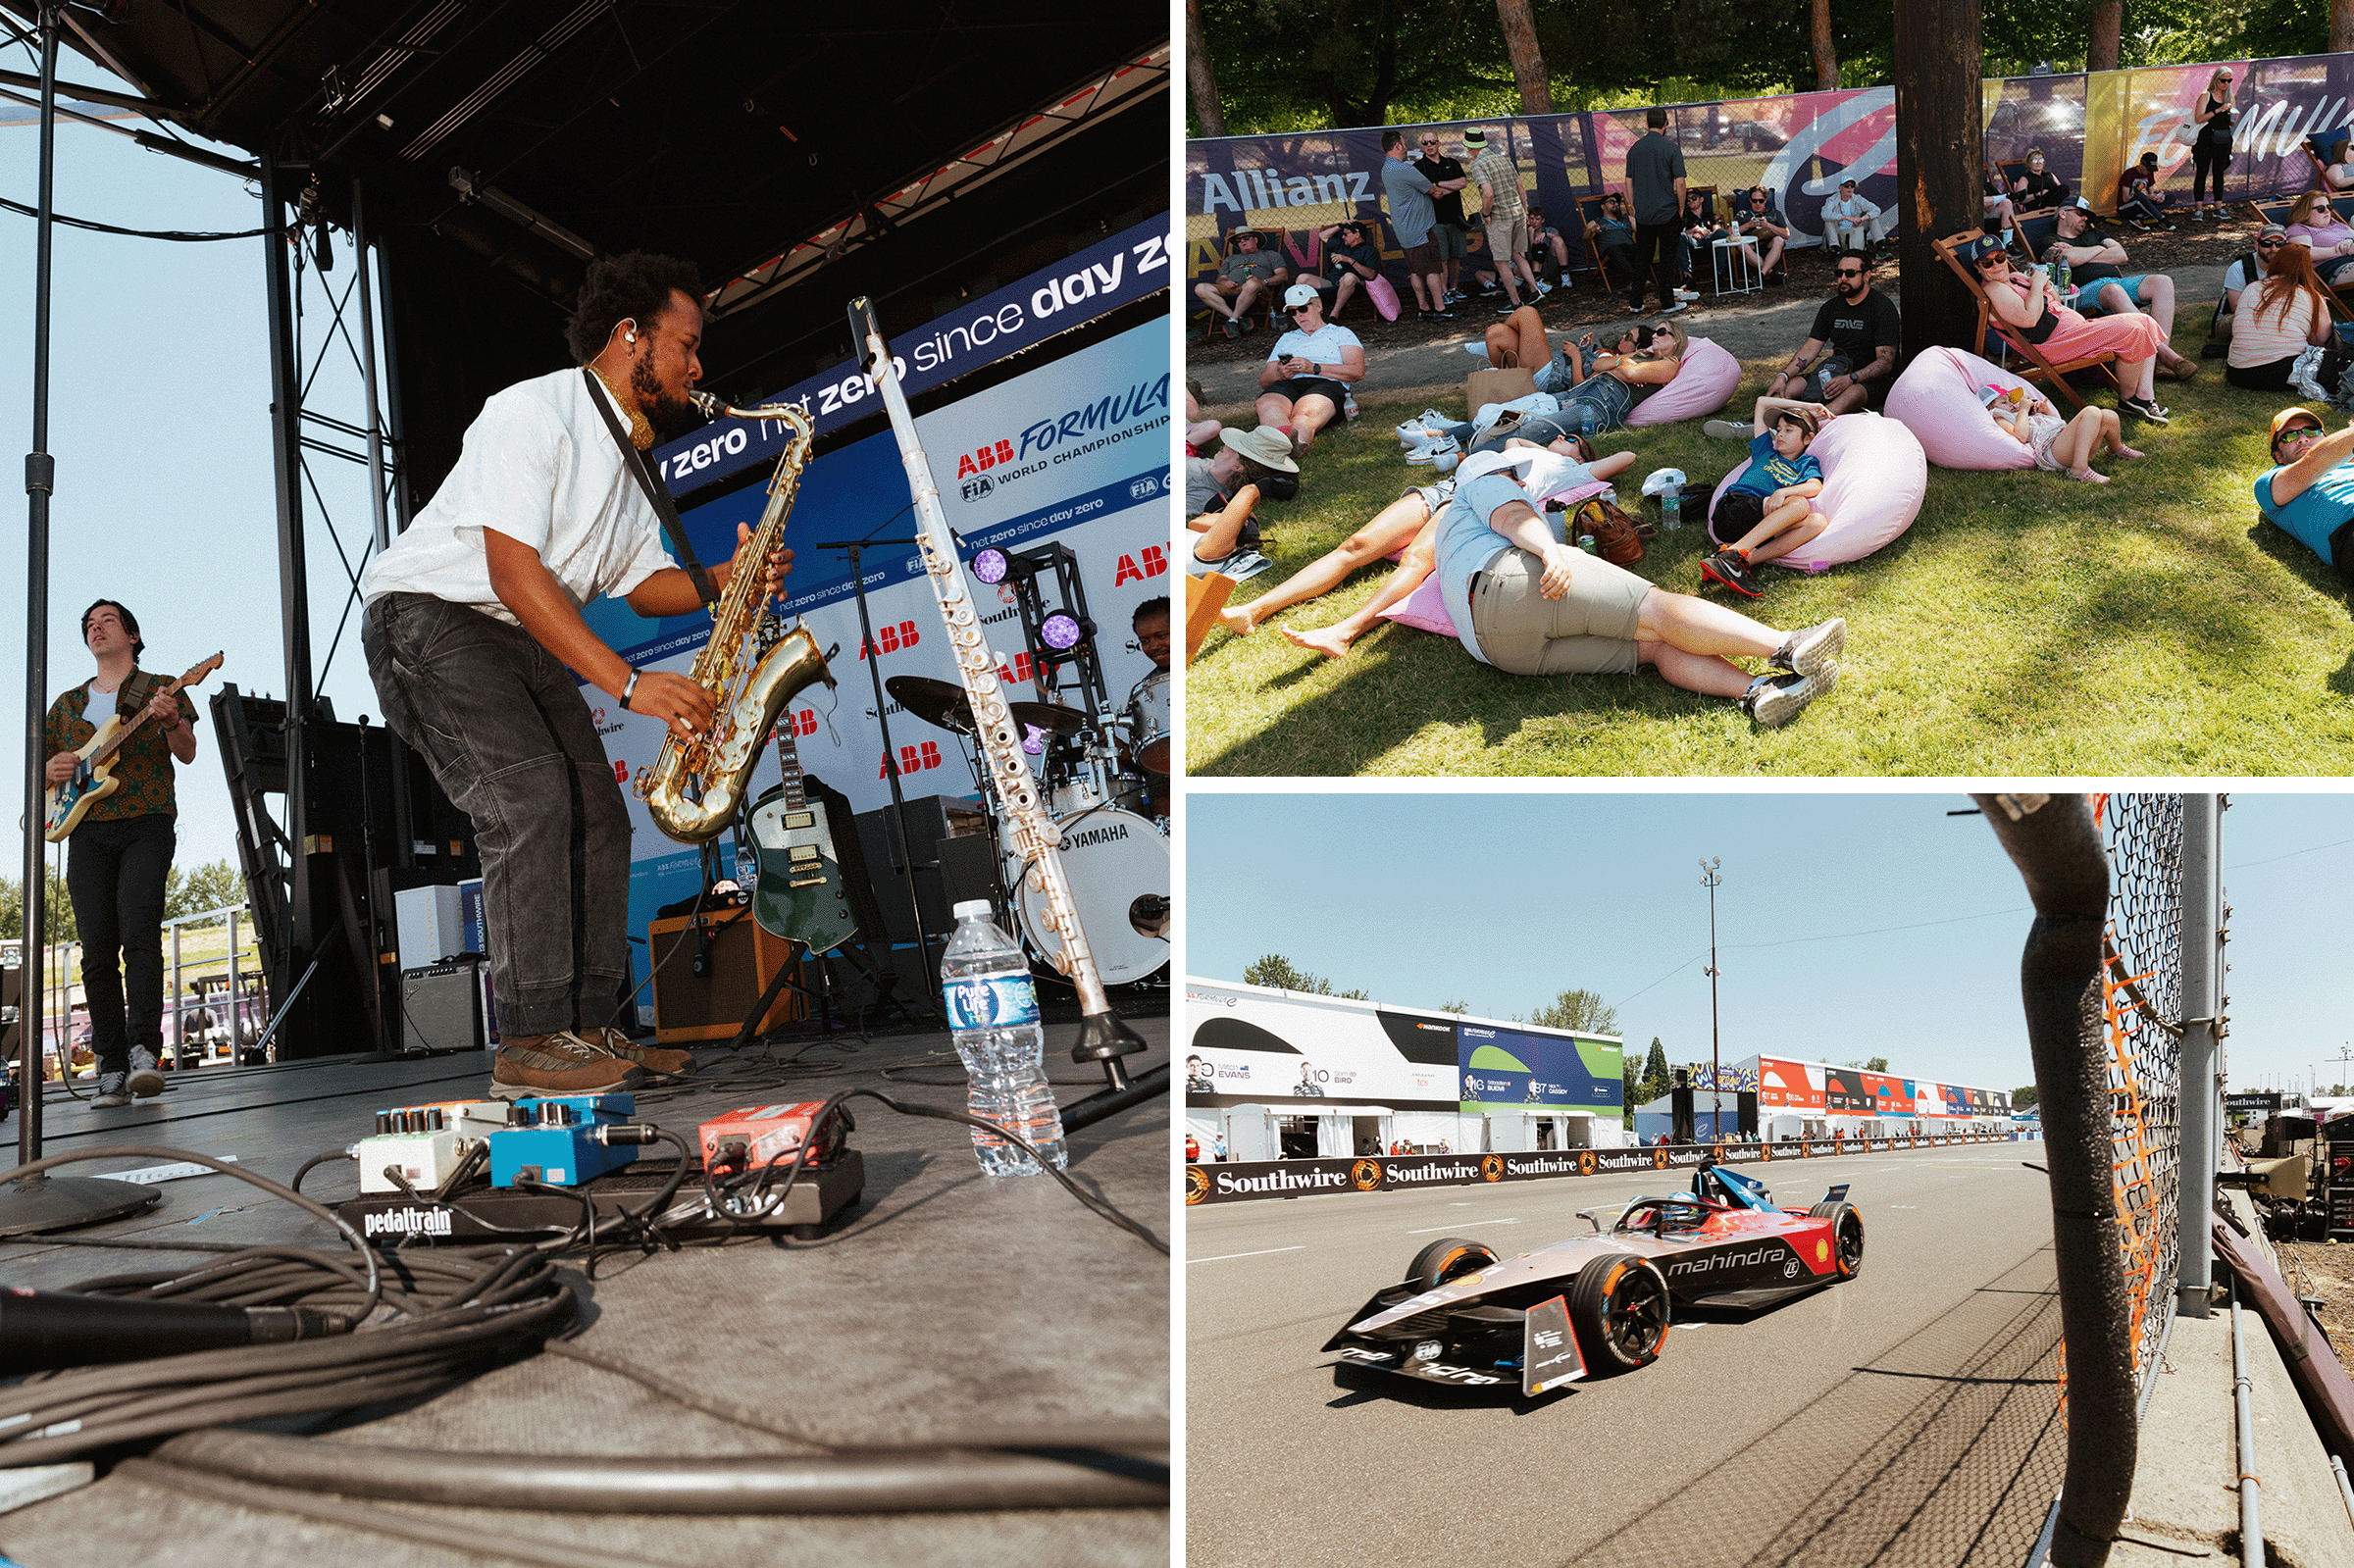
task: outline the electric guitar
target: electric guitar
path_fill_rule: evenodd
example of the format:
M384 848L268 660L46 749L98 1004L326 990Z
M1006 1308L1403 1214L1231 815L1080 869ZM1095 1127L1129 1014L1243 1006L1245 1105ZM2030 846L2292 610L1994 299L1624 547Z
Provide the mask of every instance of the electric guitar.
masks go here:
M790 710L780 716L775 733L783 784L753 804L749 830L757 851L758 873L752 911L758 925L773 936L804 944L811 956L828 952L855 934L858 922L847 900L824 804L807 798Z
M45 796L44 838L56 843L70 835L94 804L119 790L122 782L111 776L113 760L120 747L149 716L144 705L128 720L113 714L77 752L77 768L68 779L49 787ZM218 652L161 688L161 694L171 695L200 683L223 664L225 656Z

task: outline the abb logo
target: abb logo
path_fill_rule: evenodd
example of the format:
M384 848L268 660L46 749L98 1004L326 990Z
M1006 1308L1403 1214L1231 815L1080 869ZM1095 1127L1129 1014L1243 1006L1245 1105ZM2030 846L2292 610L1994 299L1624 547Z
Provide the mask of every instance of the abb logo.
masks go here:
M1010 667L1000 665L999 674L1000 680L1007 683L1027 682L1034 679L1033 657L1028 651L1015 653Z
M985 445L974 453L960 456L956 477L960 480L1014 461L1015 453L1009 440L1001 439L991 445Z
M626 784L630 779L629 766L626 760L616 760L613 764L614 773L617 784Z
M900 746L897 772L903 777L942 766L943 759L936 742L926 741L919 746ZM878 773L878 779L888 778L893 771L892 759L885 755Z
M914 622L909 620L900 622L896 627L886 625L878 629L872 641L861 644L859 655L860 662L869 657L912 647L920 641L920 634Z
M817 728L817 718L813 709L806 708L788 713L789 728L795 736L805 736L815 734Z
M1158 545L1146 545L1140 553L1141 559L1124 555L1119 557L1113 587L1119 586L1131 581L1142 581L1164 574L1170 569L1163 548Z

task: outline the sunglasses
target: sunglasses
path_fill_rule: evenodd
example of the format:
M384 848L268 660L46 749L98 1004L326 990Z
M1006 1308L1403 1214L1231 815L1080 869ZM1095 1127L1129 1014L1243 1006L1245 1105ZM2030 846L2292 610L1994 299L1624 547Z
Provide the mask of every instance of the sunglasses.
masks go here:
M2275 441L2276 447L2292 443L2302 438L2319 438L2323 433L2320 428L2309 426L2291 428L2280 434Z
M1867 275L1863 270L1851 270L1842 268L1835 271L1835 277L1842 278L1861 278Z
M2286 241L2277 239L2271 240L2259 240L2257 246L2258 250L2272 250L2281 248Z
M1994 253L1978 258L1976 265L1982 268L1992 265L2008 265L2010 258L2004 253Z

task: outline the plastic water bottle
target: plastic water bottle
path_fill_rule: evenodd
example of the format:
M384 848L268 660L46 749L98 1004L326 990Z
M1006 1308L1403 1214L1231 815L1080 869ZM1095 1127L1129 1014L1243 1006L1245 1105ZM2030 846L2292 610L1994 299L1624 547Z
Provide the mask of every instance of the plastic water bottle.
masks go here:
M1680 487L1669 485L1661 491L1662 525L1663 530L1671 531L1680 530Z
M1581 401L1579 425L1581 434L1589 443L1596 432L1597 423L1596 412L1593 405Z
M2054 281L2063 304L2069 301L2073 287L2073 269L2064 251L2057 258L2054 274Z
M1019 1136L1056 1168L1066 1165L1067 1154L1061 1119L1043 1066L1044 1035L1032 981L1020 948L992 920L992 906L986 899L957 903L952 911L958 923L943 957L942 982L953 1042L968 1072L968 1112ZM971 1136L982 1172L993 1177L1040 1174L1040 1165L1004 1140L974 1129Z

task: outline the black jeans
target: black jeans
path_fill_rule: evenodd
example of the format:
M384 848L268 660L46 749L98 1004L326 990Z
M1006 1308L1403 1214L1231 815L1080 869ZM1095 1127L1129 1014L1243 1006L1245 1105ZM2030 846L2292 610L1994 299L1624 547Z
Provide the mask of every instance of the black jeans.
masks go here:
M82 946L81 974L98 1074L126 1072L133 1045L160 1054L163 976L161 934L168 875L176 847L176 821L170 815L151 813L129 818L83 822L71 836L66 882Z
M1643 303L1647 271L1655 280L1663 309L1674 302L1676 260L1680 232L1675 218L1660 225L1638 224L1635 247L1636 271L1630 285L1630 304L1639 309Z
M470 608L426 595L394 592L375 600L368 613L362 643L386 724L422 755L446 793L473 821L484 876L485 937L501 1036L532 1036L610 1024L627 960L626 925L631 829L619 784L573 674L527 632Z
M2228 141L2219 146L2210 140L2203 138L2193 143L2192 151L2194 166L2193 204L2203 203L2208 180L2212 175L2215 201L2222 203L2224 177L2233 157L2232 149Z

